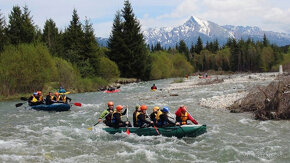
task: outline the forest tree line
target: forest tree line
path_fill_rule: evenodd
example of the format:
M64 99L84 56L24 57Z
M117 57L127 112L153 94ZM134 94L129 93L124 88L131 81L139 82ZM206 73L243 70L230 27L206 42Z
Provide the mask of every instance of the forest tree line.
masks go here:
M27 6L22 7L14 6L10 13L7 22L4 16L0 12L0 95L7 96L23 93L28 93L39 90L55 88L62 86L66 88L77 92L92 91L96 91L98 87L104 86L120 77L148 80L175 77L180 77L198 71L216 70L231 71L245 71L262 72L271 71L277 64L283 60L284 55L279 47L270 44L265 35L263 42L255 42L250 39L246 41L242 40L229 39L226 45L220 46L217 40L213 42L207 42L205 47L200 37L198 39L197 44L188 48L182 39L175 47L167 49L163 49L160 43L150 46L146 45L139 22L134 13L129 1L125 1L123 10L116 12L107 48L98 46L91 22L87 19L82 22L79 17L76 9L73 10L72 17L67 27L62 31L57 27L55 22L51 19L46 20L42 29L41 29L34 24L32 16Z

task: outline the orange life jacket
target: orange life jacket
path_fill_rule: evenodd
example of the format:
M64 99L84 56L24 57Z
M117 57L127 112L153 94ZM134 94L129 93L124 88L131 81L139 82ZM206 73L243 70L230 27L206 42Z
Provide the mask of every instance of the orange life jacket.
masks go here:
M179 112L181 113L181 117L180 117L182 121L181 123L182 125L187 124L188 114L186 111L185 113Z

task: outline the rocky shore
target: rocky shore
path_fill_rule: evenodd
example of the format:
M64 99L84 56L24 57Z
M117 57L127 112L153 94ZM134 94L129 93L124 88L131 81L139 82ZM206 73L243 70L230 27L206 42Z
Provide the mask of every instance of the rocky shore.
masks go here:
M266 87L257 87L246 96L242 99L238 100L228 107L229 110L234 113L247 112L253 112L256 119L262 120L266 120L275 119L275 120L282 119L290 119L290 74L286 73L288 74L280 75Z

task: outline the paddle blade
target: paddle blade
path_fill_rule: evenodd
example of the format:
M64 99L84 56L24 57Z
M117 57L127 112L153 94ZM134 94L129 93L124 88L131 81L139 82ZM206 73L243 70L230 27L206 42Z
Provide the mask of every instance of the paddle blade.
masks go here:
M126 132L129 136L130 132L128 127Z
M75 106L81 107L83 105L80 103L74 103Z
M90 127L87 129L91 131L92 129L92 127Z
M23 103L18 103L14 106L19 107L23 105Z

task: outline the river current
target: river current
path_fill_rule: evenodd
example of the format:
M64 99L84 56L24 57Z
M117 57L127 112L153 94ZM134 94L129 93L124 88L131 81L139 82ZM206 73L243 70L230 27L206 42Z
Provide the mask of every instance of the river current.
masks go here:
M167 89L175 79L160 80L121 85L121 91L117 93L109 93L97 92L68 95L73 101L83 103L82 107L73 106L69 112L48 112L32 110L23 106L16 109L15 104L22 101L0 102L0 162L118 162L239 162L290 162L290 121L254 121L252 113L244 113L234 114L223 108L207 108L199 105L199 101L203 98L233 93L250 89L254 85L267 85L270 81L266 80L257 82L247 82L223 83L215 85L208 85L175 90ZM108 101L114 101L115 105L129 105L129 118L132 123L133 108L138 104L146 104L150 114L154 106L168 106L173 114L180 105L186 105L190 113L199 123L207 125L207 133L194 138L187 137L180 139L174 137L152 136L138 136L134 134L128 135L124 133L111 135L102 130L103 124L98 124L91 132L88 128L97 122L97 118L105 108ZM154 82L158 86L158 91L152 92L150 88ZM201 80L196 77L190 77L190 80ZM179 96L169 96L175 93Z

